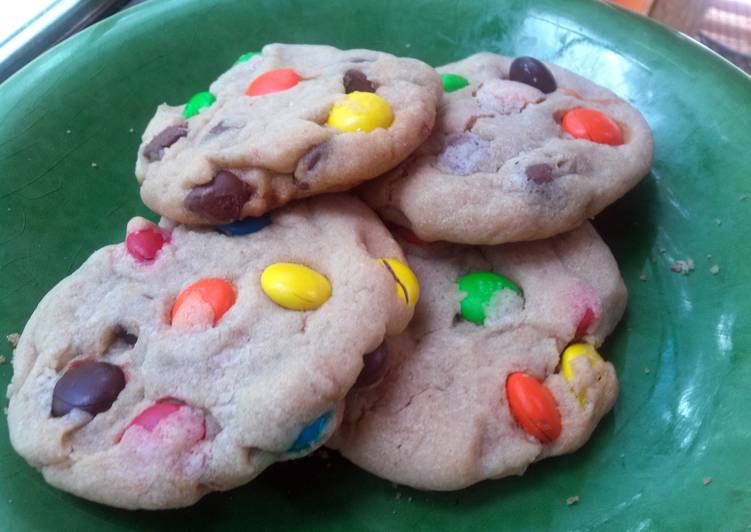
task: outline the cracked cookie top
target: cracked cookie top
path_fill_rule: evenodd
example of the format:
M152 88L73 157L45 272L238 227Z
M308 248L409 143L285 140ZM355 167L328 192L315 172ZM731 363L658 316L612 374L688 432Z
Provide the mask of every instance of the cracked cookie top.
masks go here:
M639 112L612 92L562 68L527 57L514 59L488 53L481 53L437 69L442 73L444 93L433 133L417 152L388 174L362 187L362 198L384 218L411 229L419 238L429 241L445 240L458 243L487 245L549 237L574 228L595 215L630 189L649 171L653 155L651 130Z
M129 223L126 242L102 248L45 296L25 327L14 356L8 419L12 444L51 484L91 500L128 508L168 508L191 504L210 491L228 489L248 481L273 462L306 455L327 439L341 420L343 398L361 372L364 354L376 349L386 335L402 331L412 314L419 292L398 245L372 212L354 197L329 194L277 210L269 218L214 228L156 225L138 217Z
M249 216L258 216L293 199L351 188L396 166L427 138L432 128L441 91L440 79L433 68L417 60L366 50L339 50L330 46L269 44L259 54L246 54L205 91L198 92L183 106L160 105L144 132L136 166L143 201L154 211L180 223L201 224L227 223Z
M369 354L358 382L348 396L343 422L329 444L357 465L391 481L423 489L456 490L486 479L523 473L529 464L549 456L572 452L584 444L603 415L613 407L618 389L614 368L595 351L619 320L626 305L626 291L613 257L593 228L587 223L576 230L545 240L488 247L465 247L446 243L422 244L401 239L423 291L412 322L402 334L386 339L376 352Z

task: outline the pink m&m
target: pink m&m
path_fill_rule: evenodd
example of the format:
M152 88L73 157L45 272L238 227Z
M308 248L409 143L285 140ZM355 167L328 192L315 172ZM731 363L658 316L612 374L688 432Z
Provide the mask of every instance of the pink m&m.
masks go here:
M154 226L152 227L131 232L127 234L125 243L128 253L136 260L140 262L149 262L154 260L161 249L170 239L168 233Z
M172 398L163 398L146 408L133 418L118 438L117 442L128 440L132 443L142 441L143 436L133 433L126 437L130 430L138 426L149 434L153 434L159 425L169 419L170 426L165 429L173 436L178 433L184 444L192 444L205 438L206 434L205 418L198 410L190 407L180 400Z

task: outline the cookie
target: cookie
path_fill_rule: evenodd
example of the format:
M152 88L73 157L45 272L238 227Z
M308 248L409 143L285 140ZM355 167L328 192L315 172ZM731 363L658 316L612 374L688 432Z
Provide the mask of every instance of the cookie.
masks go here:
M367 359L357 387L349 395L342 425L329 444L357 465L388 480L421 489L453 491L483 480L523 473L529 464L550 456L573 452L585 443L603 415L613 407L618 391L615 370L595 350L618 323L626 305L626 291L612 255L589 223L575 230L547 240L487 247L463 247L450 244L407 244L408 260L420 280L423 293L412 321L403 334L386 339L375 356Z
M397 244L371 211L353 197L330 195L280 209L267 219L214 228L160 227L141 219L132 220L124 243L102 248L45 296L28 322L14 355L8 419L11 441L15 449L53 485L87 499L124 508L171 508L192 504L209 491L229 489L249 481L271 463L308 454L329 437L342 417L342 400L360 373L364 354L376 349L385 335L402 331L411 317L419 290Z
M155 212L182 223L199 224L226 223L249 216L259 216L294 199L329 192L347 190L396 166L427 138L433 126L442 83L434 69L420 61L367 50L339 50L330 46L273 44L265 46L261 54L246 54L205 91L197 93L183 106L160 105L143 134L136 167L142 200Z
M630 190L649 170L653 156L651 129L636 109L610 91L555 65L546 65L532 58L509 58L484 52L441 68L445 90L433 134L417 153L384 177L363 186L362 197L385 218L411 229L419 238L429 241L443 240L460 243L487 245L544 238L573 229Z

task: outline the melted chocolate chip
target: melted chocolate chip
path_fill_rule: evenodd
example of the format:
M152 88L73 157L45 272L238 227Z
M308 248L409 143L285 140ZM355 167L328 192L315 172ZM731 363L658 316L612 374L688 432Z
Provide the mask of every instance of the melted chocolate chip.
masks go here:
M354 386L360 388L374 385L382 378L385 373L387 366L388 352L385 343L382 343L375 351L368 353L363 356L363 367Z
M109 409L125 386L125 377L123 371L117 366L105 362L87 361L69 368L58 381L54 387L51 412L53 417L63 416L75 408L83 410L93 415L103 412Z
M343 80L344 87L347 94L357 91L362 92L368 92L372 93L375 92L375 87L373 84L362 71L355 69L348 69L344 75Z
M326 149L325 144L319 144L308 151L303 157L301 162L303 168L307 171L312 171L315 167L325 155L325 151Z
M162 158L164 150L172 145L181 138L187 136L188 132L187 124L179 124L181 125L169 126L158 134L144 147L143 152L144 157L150 161L157 161Z
M553 172L553 168L548 164L542 163L540 164L534 164L527 167L526 166L525 173L529 181L539 184L548 183L554 179Z
M202 216L213 222L228 223L238 218L245 203L251 197L251 188L233 173L226 170L220 170L209 184L194 187L188 194L184 202L186 209Z
M520 82L534 87L545 93L549 93L554 92L557 88L557 84L550 70L540 61L532 57L525 56L517 58L511 63L509 73L509 80Z
M138 337L136 334L129 333L126 329L119 325L115 330L115 337L130 346L134 346L137 343Z

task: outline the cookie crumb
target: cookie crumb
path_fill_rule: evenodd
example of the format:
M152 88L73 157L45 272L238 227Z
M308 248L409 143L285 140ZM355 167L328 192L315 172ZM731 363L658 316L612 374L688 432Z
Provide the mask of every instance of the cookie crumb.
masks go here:
M4 356L0 355L0 365L4 364L7 360L8 359Z
M131 127L129 130L130 133L134 133L135 131L135 129Z
M722 224L722 220L718 218L715 218L715 222L717 226L720 226Z
M649 367L645 367L643 371L644 371L645 374L649 374L651 373L651 369Z
M711 254L707 254L706 257L708 260L712 258L712 255Z
M96 162L92 162L91 165L91 167L96 168L98 166Z
M720 269L719 265L715 264L716 265L711 266L709 270L712 275L716 275L719 274L720 270Z
M746 200L748 196L744 193L742 193L739 197L739 201L744 201Z
M646 274L643 274L638 278L642 281L647 281L648 277Z
M20 334L18 333L11 333L6 336L7 341L14 347L16 347L17 346L20 339Z
M672 271L679 273L682 275L688 275L695 269L695 265L693 260L689 258L685 260L679 260L674 262L671 267Z
M67 134L71 134L73 132L69 129L67 129L65 133Z
M713 480L712 477L706 476L708 477L704 477L702 482L704 486L706 486L712 483Z
M410 497L412 496L408 497L407 501L410 502L412 502L412 497Z
M574 496L569 497L566 499L566 503L569 507L570 506L577 504L580 500L580 497L576 495Z

